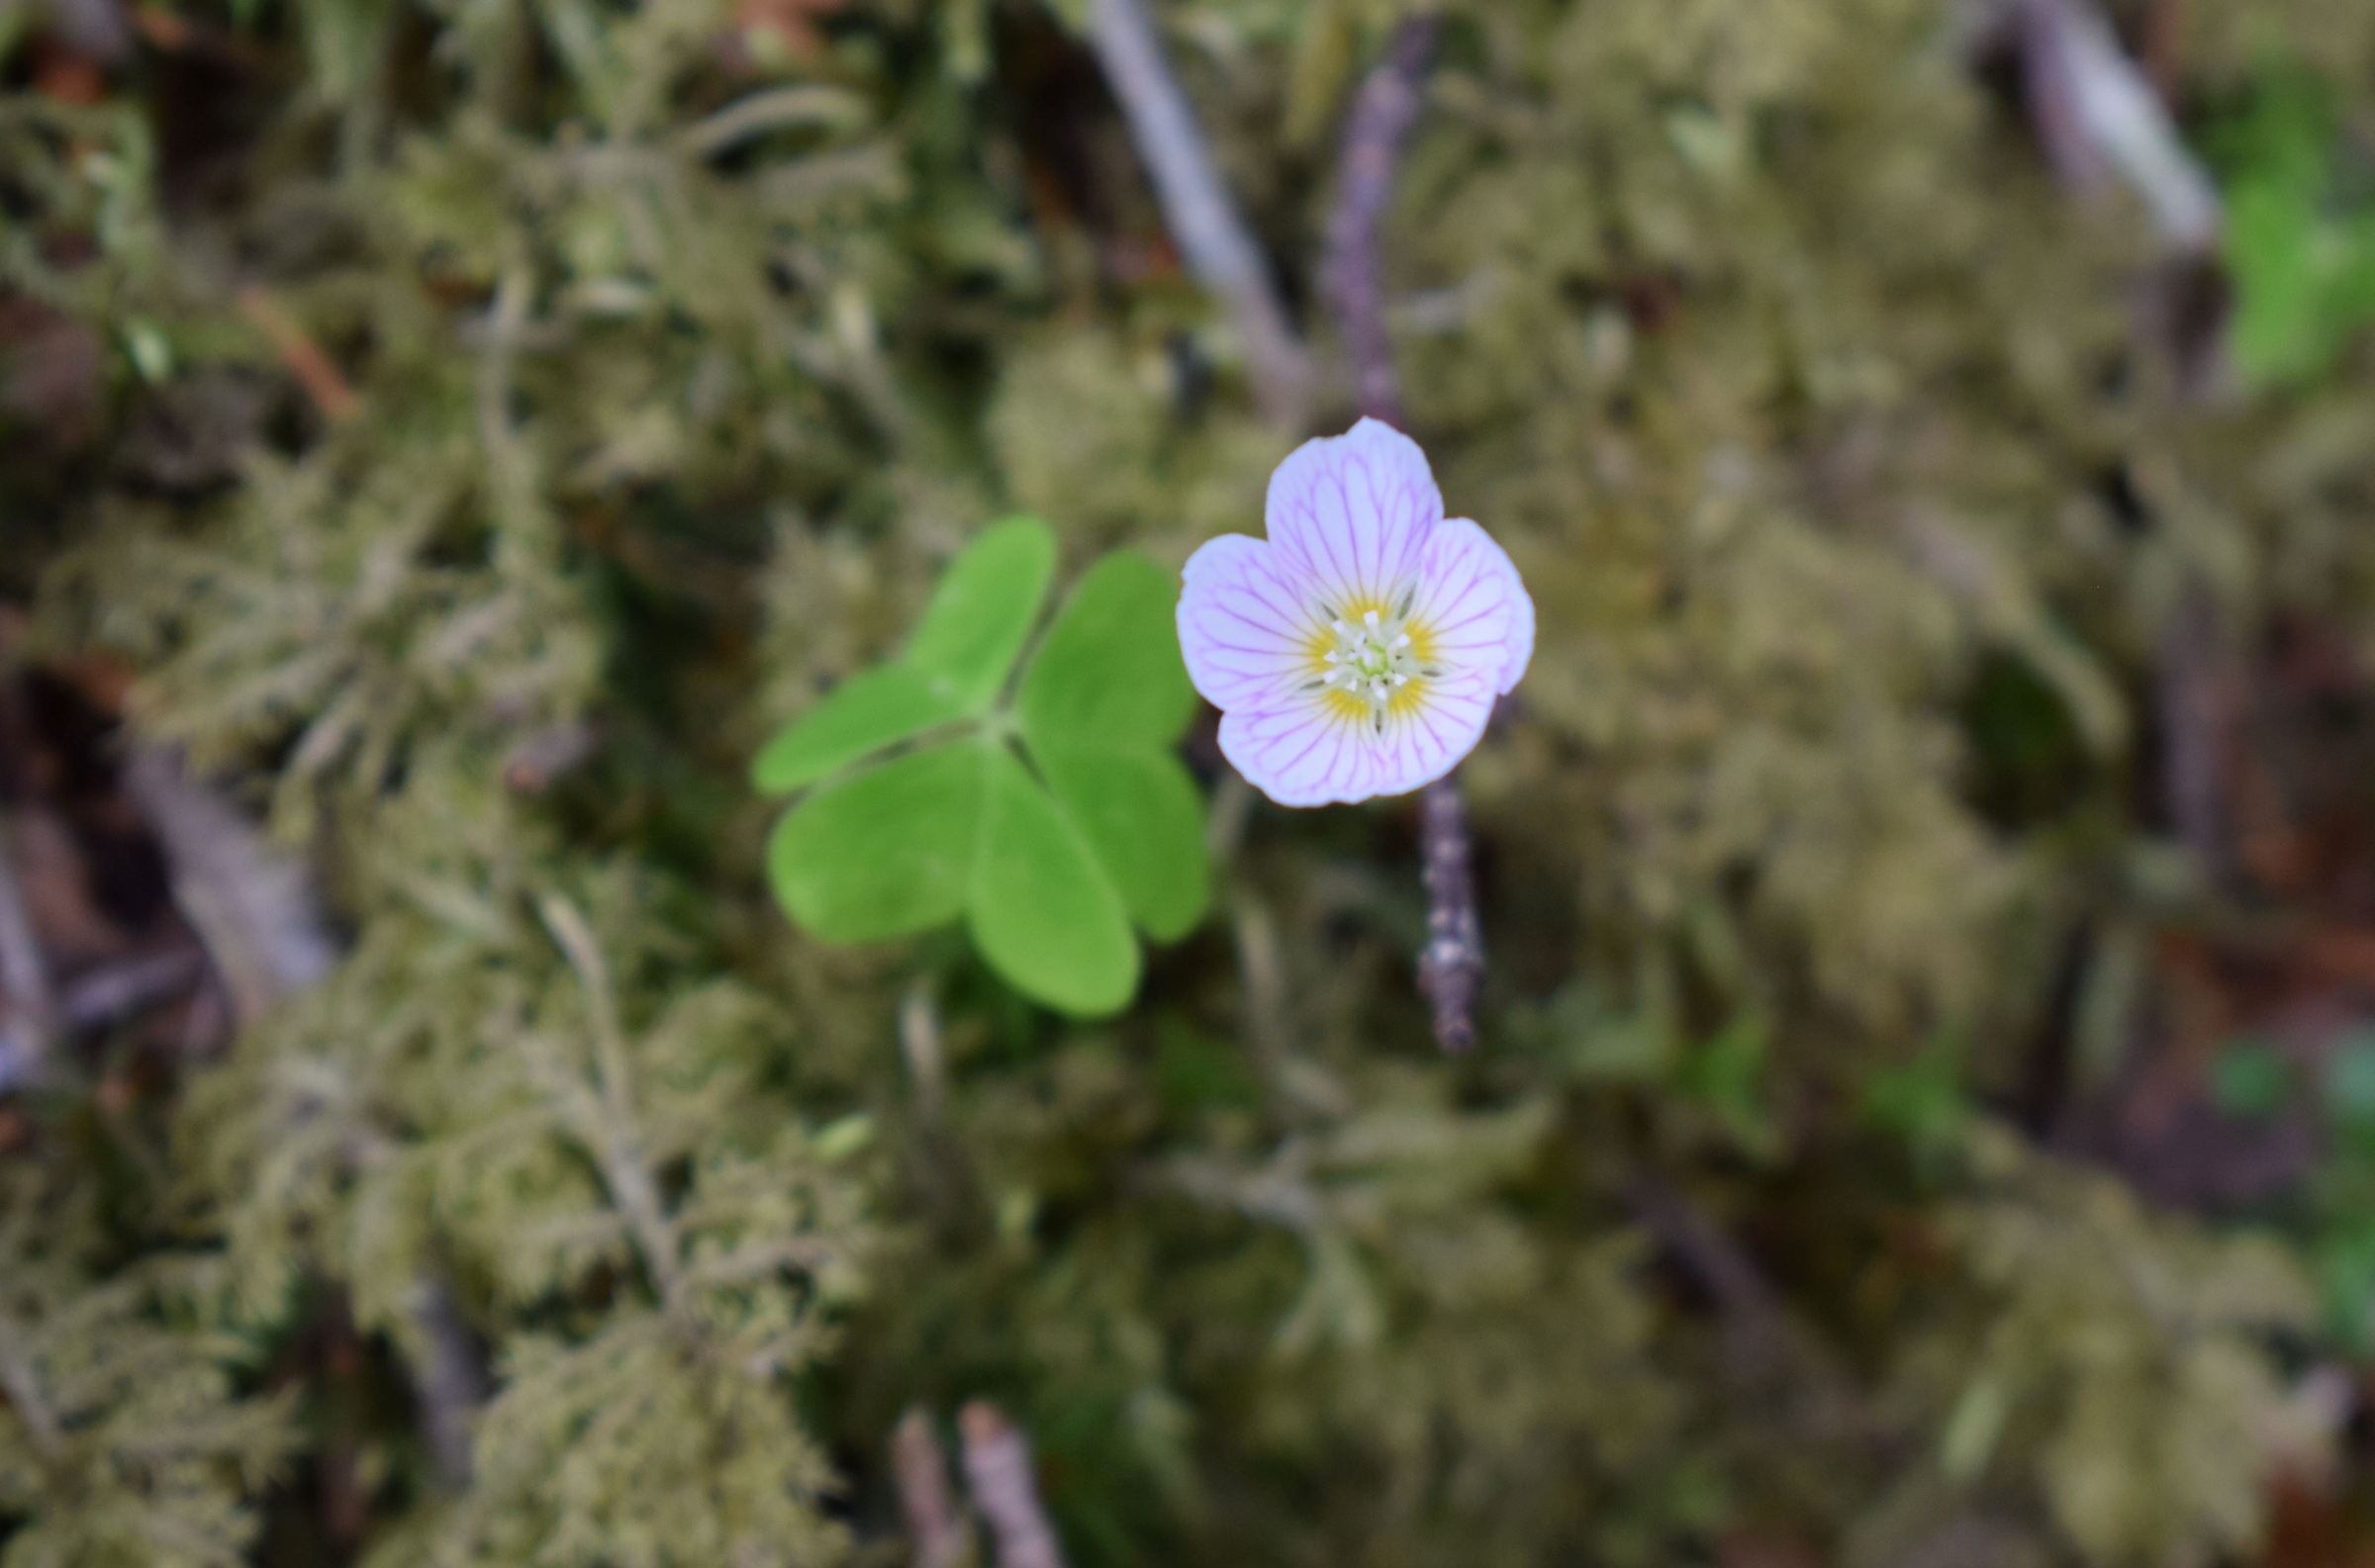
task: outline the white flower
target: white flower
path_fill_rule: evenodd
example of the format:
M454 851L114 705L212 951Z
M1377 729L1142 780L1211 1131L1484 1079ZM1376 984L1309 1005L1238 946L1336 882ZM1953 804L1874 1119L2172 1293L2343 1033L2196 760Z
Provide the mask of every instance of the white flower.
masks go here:
M1442 500L1422 451L1407 436L1366 417L1344 435L1307 441L1279 467L1268 490L1265 540L1229 534L1208 541L1188 561L1177 619L1185 659L1195 689L1222 710L1220 749L1245 778L1278 802L1300 807L1412 791L1449 772L1479 740L1496 696L1513 689L1529 664L1535 632L1533 604L1506 554L1473 520L1444 517Z

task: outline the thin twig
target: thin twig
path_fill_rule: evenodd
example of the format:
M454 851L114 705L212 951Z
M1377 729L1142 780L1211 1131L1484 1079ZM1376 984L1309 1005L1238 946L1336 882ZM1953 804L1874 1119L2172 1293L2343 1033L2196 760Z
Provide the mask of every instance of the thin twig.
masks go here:
M512 408L514 364L526 329L532 282L524 268L513 266L502 274L485 319L485 337L479 352L475 385L479 440L489 471L497 522L516 528L532 523L537 515L533 474L514 424Z
M1271 423L1286 429L1299 429L1315 382L1309 356L1296 337L1265 258L1222 184L1186 94L1169 69L1153 23L1138 0L1092 0L1091 41L1151 178L1167 224L1197 278L1227 306L1243 345L1257 401Z
M988 1524L998 1548L998 1568L1065 1568L1060 1546L1040 1501L1026 1438L995 1406L976 1400L963 1407L958 1420L964 1440L964 1466L974 1503Z
M6 1023L0 1026L0 1091L14 1085L32 1073L47 1055L55 1025L55 1003L48 964L14 869L5 817L0 817L0 991L5 993L7 1008Z
M2218 603L2208 587L2196 579L2186 587L2160 637L2155 663L2162 745L2161 770L2164 808L2168 827L2192 854L2201 873L2215 886L2227 881L2230 863L2225 794L2232 714L2226 676L2226 660Z
M359 408L359 398L331 357L266 288L256 284L240 290L237 302L241 315L271 346L327 418L336 423L352 417Z
M680 1305L686 1288L675 1229L669 1221L635 1132L627 1055L611 973L599 943L581 912L568 899L556 893L544 896L537 905L546 926L575 972L586 997L594 1050L595 1085L603 1123L595 1152L611 1194L629 1225L657 1295L672 1310Z
M2046 150L2065 180L2082 191L2100 184L2106 172L2116 174L2142 199L2162 239L2175 251L2200 255L2214 248L2224 216L2214 183L2184 144L2150 78L2121 47L2108 23L2084 0L2015 0L2014 17L2031 108Z
M918 977L902 998L898 1015L898 1031L903 1060L910 1077L917 1111L927 1125L938 1125L945 1117L947 1082L946 1060L930 977Z
M468 1489L474 1469L473 1429L476 1414L488 1395L484 1358L466 1327L445 1283L426 1274L416 1279L407 1305L419 1341L415 1382L420 1405L422 1425L436 1481L445 1492L454 1496Z
M159 953L145 954L102 965L60 987L54 1019L60 1030L73 1035L98 1030L183 995L205 978L205 955L200 949L186 946Z
M2203 257L2215 248L2224 217L2215 185L2182 142L2154 82L2124 52L2110 27L2086 0L2010 0L2037 133L2063 179L2083 192L2114 171L2141 197L2164 243L2180 258ZM2224 801L2225 750L2230 719L2217 600L2199 572L2192 573L2161 638L2156 660L2158 696L2164 734L2163 785L2169 823L2215 885L2228 870ZM2165 345L2180 366L2189 358L2182 340Z
M42 1389L33 1362L8 1324L0 1320L0 1398L13 1410L38 1455L46 1460L56 1457L62 1446L62 1430Z
M909 1408L896 1428L892 1444L894 1474L911 1547L913 1568L959 1568L969 1555L972 1537L955 1498L945 1454L928 1414L920 1408Z
M948 1119L948 1060L931 974L918 975L902 998L898 1011L897 1032L912 1094L914 1142L912 1166L935 1229L945 1240L974 1237L987 1218L965 1146Z
M1205 846L1207 858L1215 865L1225 866L1234 862L1242 844L1255 798L1253 786L1233 770L1223 770L1215 784L1207 819Z
M1754 1378L1769 1373L1778 1365L1787 1337L1780 1299L1740 1245L1711 1221L1685 1193L1661 1177L1644 1171L1628 1183L1627 1203L1650 1236L1713 1301L1723 1319L1728 1348L1737 1375Z
M1339 167L1337 200L1329 218L1322 284L1339 319L1362 412L1399 427L1404 423L1386 320L1379 255L1381 227L1390 202L1401 147L1423 105L1420 87L1433 53L1437 32L1436 18L1424 15L1407 18L1390 37L1382 57L1363 81L1348 118Z
M1232 921L1239 971L1243 977L1245 1033L1266 1082L1276 1088L1291 1046L1288 996L1276 923L1263 900L1250 889L1240 892L1233 902Z
M1337 200L1329 221L1322 284L1338 316L1363 414L1400 427L1405 423L1386 321L1379 254L1380 236L1402 146L1423 106L1421 86L1434 51L1438 25L1432 16L1413 16L1399 25L1359 90L1348 118L1339 168ZM1428 784L1421 795L1422 875L1429 901L1428 939L1419 964L1419 986L1430 1003L1437 1040L1446 1051L1467 1050L1474 1041L1473 1010L1485 967L1474 894L1472 846L1455 772Z
M581 718L547 725L524 736L507 753L500 773L506 787L515 793L533 796L548 790L553 784L592 757L602 744L602 733L591 723Z
M789 128L822 127L844 129L865 119L868 105L863 95L845 88L820 84L805 83L752 93L677 134L676 144L697 160L715 157L753 138Z
M179 753L163 747L137 748L122 772L123 784L166 854L175 900L200 937L231 995L239 1022L250 1023L281 997L324 976L335 961L335 950L303 869L269 854L255 830L235 807L186 776Z
M1653 1171L1641 1171L1628 1182L1624 1196L1637 1221L1670 1260L1709 1298L1720 1320L1724 1371L1738 1396L1774 1398L1788 1413L1787 1422L1815 1442L1843 1441L1867 1454L1895 1453L1901 1446L1904 1432L1863 1397L1856 1380L1821 1339L1791 1315L1786 1301L1746 1248L1685 1190Z

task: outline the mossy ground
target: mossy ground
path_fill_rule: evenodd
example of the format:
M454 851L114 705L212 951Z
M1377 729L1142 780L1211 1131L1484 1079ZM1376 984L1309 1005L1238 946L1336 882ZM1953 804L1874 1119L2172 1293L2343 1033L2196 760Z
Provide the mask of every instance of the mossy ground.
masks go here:
M2268 1041L2314 1086L2375 1004L2365 770L2375 555L2375 362L2348 321L2282 386L2206 385L2166 350L2177 278L2125 199L2057 186L2001 61L1974 63L1944 0L1468 0L1452 5L1384 245L1404 396L1451 504L1508 545L1540 606L1540 651L1512 711L1466 768L1492 969L1474 1054L1442 1058L1409 977L1424 919L1409 803L1290 813L1247 797L1193 735L1216 820L1216 903L1114 1024L1068 1026L1017 1001L953 938L853 953L807 941L767 901L746 761L770 730L896 645L948 555L993 516L1028 509L1057 529L1071 570L1123 541L1175 563L1212 532L1256 527L1267 475L1296 436L1261 422L1224 321L1184 276L1071 9L988 0L292 0L118 10L80 0L10 36L0 117L0 518L9 845L57 831L74 877L135 861L65 977L188 937L112 776L129 743L176 747L321 888L344 955L330 978L237 1028L144 1016L61 1042L0 1113L0 1564L800 1564L900 1558L885 1445L902 1409L994 1398L1028 1431L1074 1564L2214 1564L2337 1523L2366 1463L2341 1429L2359 1375L2352 1171L2313 1102L2239 1116L2211 1092L2233 1041ZM1177 68L1323 363L1334 347L1313 288L1338 114L1396 10L1356 0L1191 0L1161 8ZM2375 10L2337 0L2123 7L2193 133L2307 70L2329 101L2342 207L2375 106ZM440 1365L478 1367L467 1473L437 1443Z

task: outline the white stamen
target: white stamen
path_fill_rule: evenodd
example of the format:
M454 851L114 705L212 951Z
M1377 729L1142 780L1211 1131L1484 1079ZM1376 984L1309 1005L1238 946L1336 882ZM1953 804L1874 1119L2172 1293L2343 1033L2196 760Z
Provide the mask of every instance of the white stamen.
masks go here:
M1331 615L1329 623L1335 645L1322 653L1323 678L1315 685L1359 698L1369 709L1373 727L1382 735L1387 714L1406 690L1413 695L1423 689L1424 680L1441 676L1440 668L1419 662L1406 615L1415 599L1415 591L1405 591L1396 599L1394 611L1363 610L1357 625L1343 615Z

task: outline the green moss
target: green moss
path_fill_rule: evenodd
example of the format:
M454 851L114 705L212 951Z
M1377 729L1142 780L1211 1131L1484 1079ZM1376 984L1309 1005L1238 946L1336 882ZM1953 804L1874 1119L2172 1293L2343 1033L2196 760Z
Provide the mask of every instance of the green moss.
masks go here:
M40 555L39 642L130 660L142 732L184 742L319 870L351 943L337 972L188 1075L154 1182L103 1210L103 1159L70 1138L0 1157L0 1333L45 1386L104 1362L65 1447L42 1453L13 1386L0 1417L0 1558L18 1564L239 1560L288 1430L253 1369L321 1287L421 1386L438 1350L419 1303L439 1291L490 1362L469 1484L441 1483L417 1423L381 1417L361 1549L368 1562L801 1564L896 1556L884 1441L904 1406L994 1396L1029 1430L1074 1562L1392 1568L1694 1561L1722 1538L1803 1540L1858 1564L1975 1529L2011 1562L2190 1563L2244 1549L2269 1454L2317 1448L2270 1345L2313 1331L2295 1267L2265 1242L2160 1217L1957 1107L2021 1074L2073 929L2140 930L2149 900L2103 872L2151 840L2131 805L2153 644L2188 583L2251 627L2279 605L2356 626L2375 598L2366 378L2305 374L2283 401L2186 402L2133 333L2141 225L2065 199L1927 0L1508 0L1453 6L1384 251L1408 406L1455 510L1485 522L1533 587L1543 637L1513 716L1466 766L1495 972L1473 1060L1439 1059L1408 977L1422 918L1404 806L1285 813L1218 791L1214 912L1150 964L1140 1005L1093 1031L1049 1021L947 941L852 952L802 938L769 909L748 764L764 737L896 648L947 559L990 518L1024 507L1057 530L1067 574L1123 541L1174 564L1213 532L1253 528L1286 435L1258 421L1223 321L1168 268L1127 144L1057 24L1027 8L851 0L788 55L748 46L721 3L307 4L256 9L241 183L165 206L157 150L188 130L160 57L88 111L15 91L0 101L1 275L105 345L89 442L0 448L12 580ZM1393 7L1183 0L1167 38L1306 319L1342 94ZM2375 30L2336 0L2186 7L2186 71L2223 93L2304 39L2359 114ZM1638 1227L1645 1169L1752 1243L1781 1323L1758 1352ZM359 401L336 420L291 382L239 296L255 284L336 360ZM600 751L540 795L503 782L522 740L586 721ZM213 448L158 444L167 414L232 409L223 388L269 389ZM161 1420L178 1445L148 1472L118 1450ZM141 1558L119 1533L151 1521L181 1545Z

